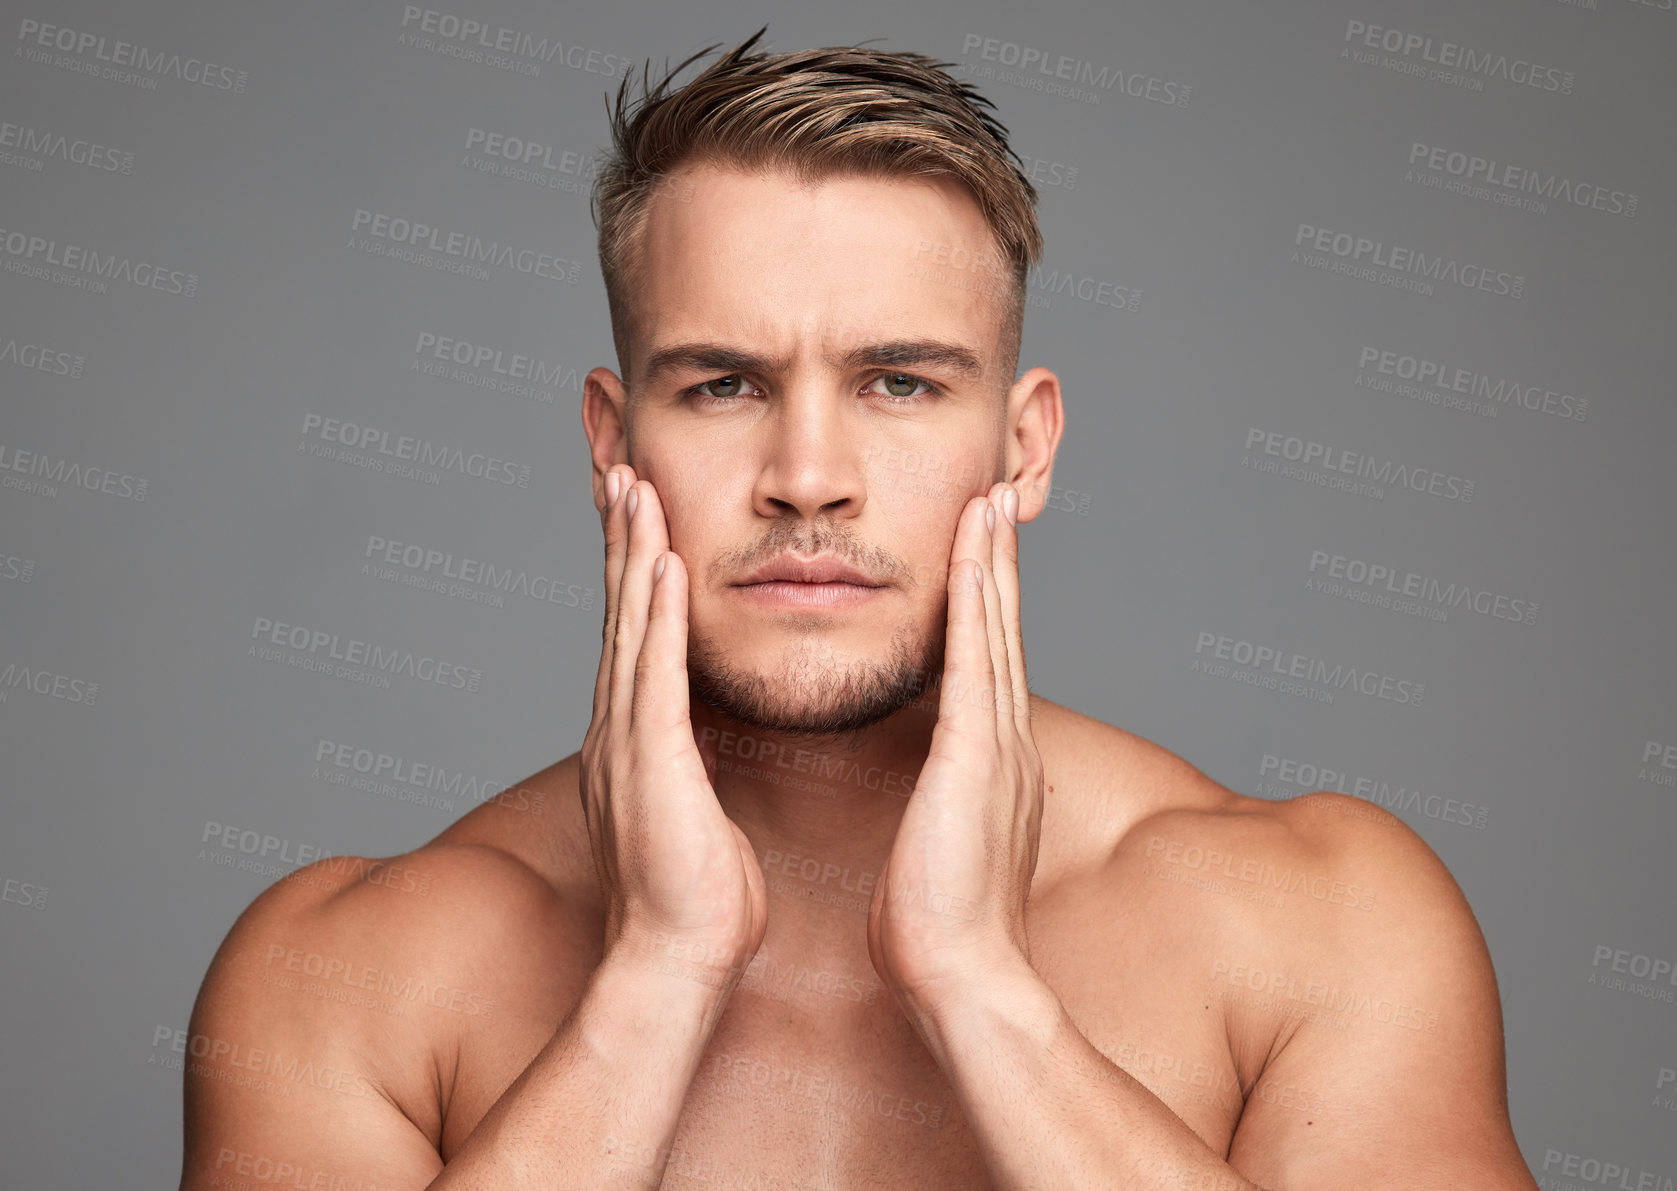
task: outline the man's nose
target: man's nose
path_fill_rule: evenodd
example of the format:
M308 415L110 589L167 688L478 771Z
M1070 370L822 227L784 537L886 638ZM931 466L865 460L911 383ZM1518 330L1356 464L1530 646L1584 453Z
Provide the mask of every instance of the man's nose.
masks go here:
M866 501L864 461L854 418L832 394L804 388L789 390L775 408L766 427L766 456L755 496L764 515L785 515L789 510L807 519L826 514L858 514Z

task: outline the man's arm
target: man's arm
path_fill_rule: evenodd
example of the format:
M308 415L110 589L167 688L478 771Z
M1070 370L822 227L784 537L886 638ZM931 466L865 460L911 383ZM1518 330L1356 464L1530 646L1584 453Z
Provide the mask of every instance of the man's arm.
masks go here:
M192 1017L186 1059L186 1142L181 1191L266 1186L349 1186L391 1191L454 1188L656 1188L699 1057L728 997L728 976L623 949L598 966L569 1014L446 1164L438 1152L443 1106L460 1049L479 1044L473 1026L520 1002L508 992L553 986L554 895L540 878L506 855L482 848L429 848L412 858L426 880L424 897L415 897L415 882L344 875L371 863L342 857L319 862L270 887L238 920L210 967ZM434 990L428 999L407 995L417 988Z
M1443 1191L1461 1187L1498 1191L1535 1191L1536 1185L1518 1149L1508 1115L1502 1017L1498 990L1484 937L1462 892L1434 851L1400 819L1351 796L1329 793L1294 799L1282 809L1288 824L1337 870L1354 872L1379 894L1369 914L1334 917L1340 929L1311 948L1334 983L1321 991L1321 1011L1342 1014L1347 1028L1303 1028L1270 1061L1249 1098L1230 1150L1230 1162L1285 1191L1323 1191L1352 1185L1372 1191ZM1302 1112L1268 1089L1289 1086L1308 1090L1308 1098L1329 1111Z
M1311 921L1332 924L1316 937L1286 948L1289 991L1337 1023L1311 1022L1290 1034L1250 1090L1226 1159L1211 1149L1155 1095L1093 1047L1075 1027L1054 992L1026 965L999 972L918 1015L923 1033L954 1086L998 1188L1112 1187L1206 1191L1458 1191L1535 1191L1507 1119L1499 1000L1487 952L1466 900L1431 849L1395 817L1370 823L1365 803L1335 795L1314 795L1282 811L1313 871L1343 873L1379 895L1369 914L1344 912Z
M346 858L331 858L278 882L241 917L213 963L194 1012L187 1075L185 1191L212 1186L228 1160L251 1154L250 1171L322 1172L329 1186L352 1176L367 1188L657 1187L661 1179L687 1090L726 1002L766 932L766 889L749 839L721 810L692 733L686 665L688 586L655 487L615 462L595 475L604 536L606 605L591 719L580 750L579 793L604 909L604 958L583 989L541 1020L564 1019L443 1167L443 1117L464 1055L514 1044L457 1020L410 1026L359 995L369 988L445 987L449 1008L500 981L503 1002L531 1015L577 957L562 950L592 945L569 937L553 890L532 870L495 848L433 845L421 850L430 900L419 907L420 879L393 881L388 869L337 881ZM599 394L595 386L583 413L592 438ZM290 979L292 952L312 989ZM354 974L348 994L330 983Z

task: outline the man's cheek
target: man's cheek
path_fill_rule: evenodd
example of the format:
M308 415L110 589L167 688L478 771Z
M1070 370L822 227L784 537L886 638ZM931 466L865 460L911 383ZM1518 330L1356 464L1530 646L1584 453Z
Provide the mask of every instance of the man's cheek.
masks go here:
M946 587L949 568L948 560L938 563L922 563L914 567L910 584L916 590L928 588L939 589Z

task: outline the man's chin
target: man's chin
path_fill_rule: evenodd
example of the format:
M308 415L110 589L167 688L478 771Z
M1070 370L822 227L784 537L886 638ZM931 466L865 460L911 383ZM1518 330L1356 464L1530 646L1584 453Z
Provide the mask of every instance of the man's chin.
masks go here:
M740 665L736 656L720 654L707 640L690 640L688 669L693 697L717 713L758 731L800 738L831 738L857 733L882 722L916 701L942 669L942 642L913 642L911 633L898 632L886 657L874 662L852 662L847 666L828 660L786 656L769 672Z

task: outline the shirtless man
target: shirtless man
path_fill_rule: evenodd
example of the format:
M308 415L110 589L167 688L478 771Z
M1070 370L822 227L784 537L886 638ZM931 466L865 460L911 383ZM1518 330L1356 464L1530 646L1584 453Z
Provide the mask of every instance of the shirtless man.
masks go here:
M208 971L189 1026L183 1189L277 1187L346 1191L488 1188L918 1189L1147 1188L1301 1191L1525 1191L1534 1187L1508 1123L1499 997L1482 935L1456 884L1426 843L1384 810L1331 793L1274 803L1238 796L1156 745L1027 692L1016 530L1042 512L1064 420L1057 376L1038 366L1015 378L1027 263L1040 252L1032 190L978 99L925 58L858 49L747 55L755 36L676 92L661 84L630 122L620 90L613 125L621 168L600 178L601 248L622 375L592 370L582 406L605 542L606 623L583 747L402 857L326 859L274 884L236 922Z

